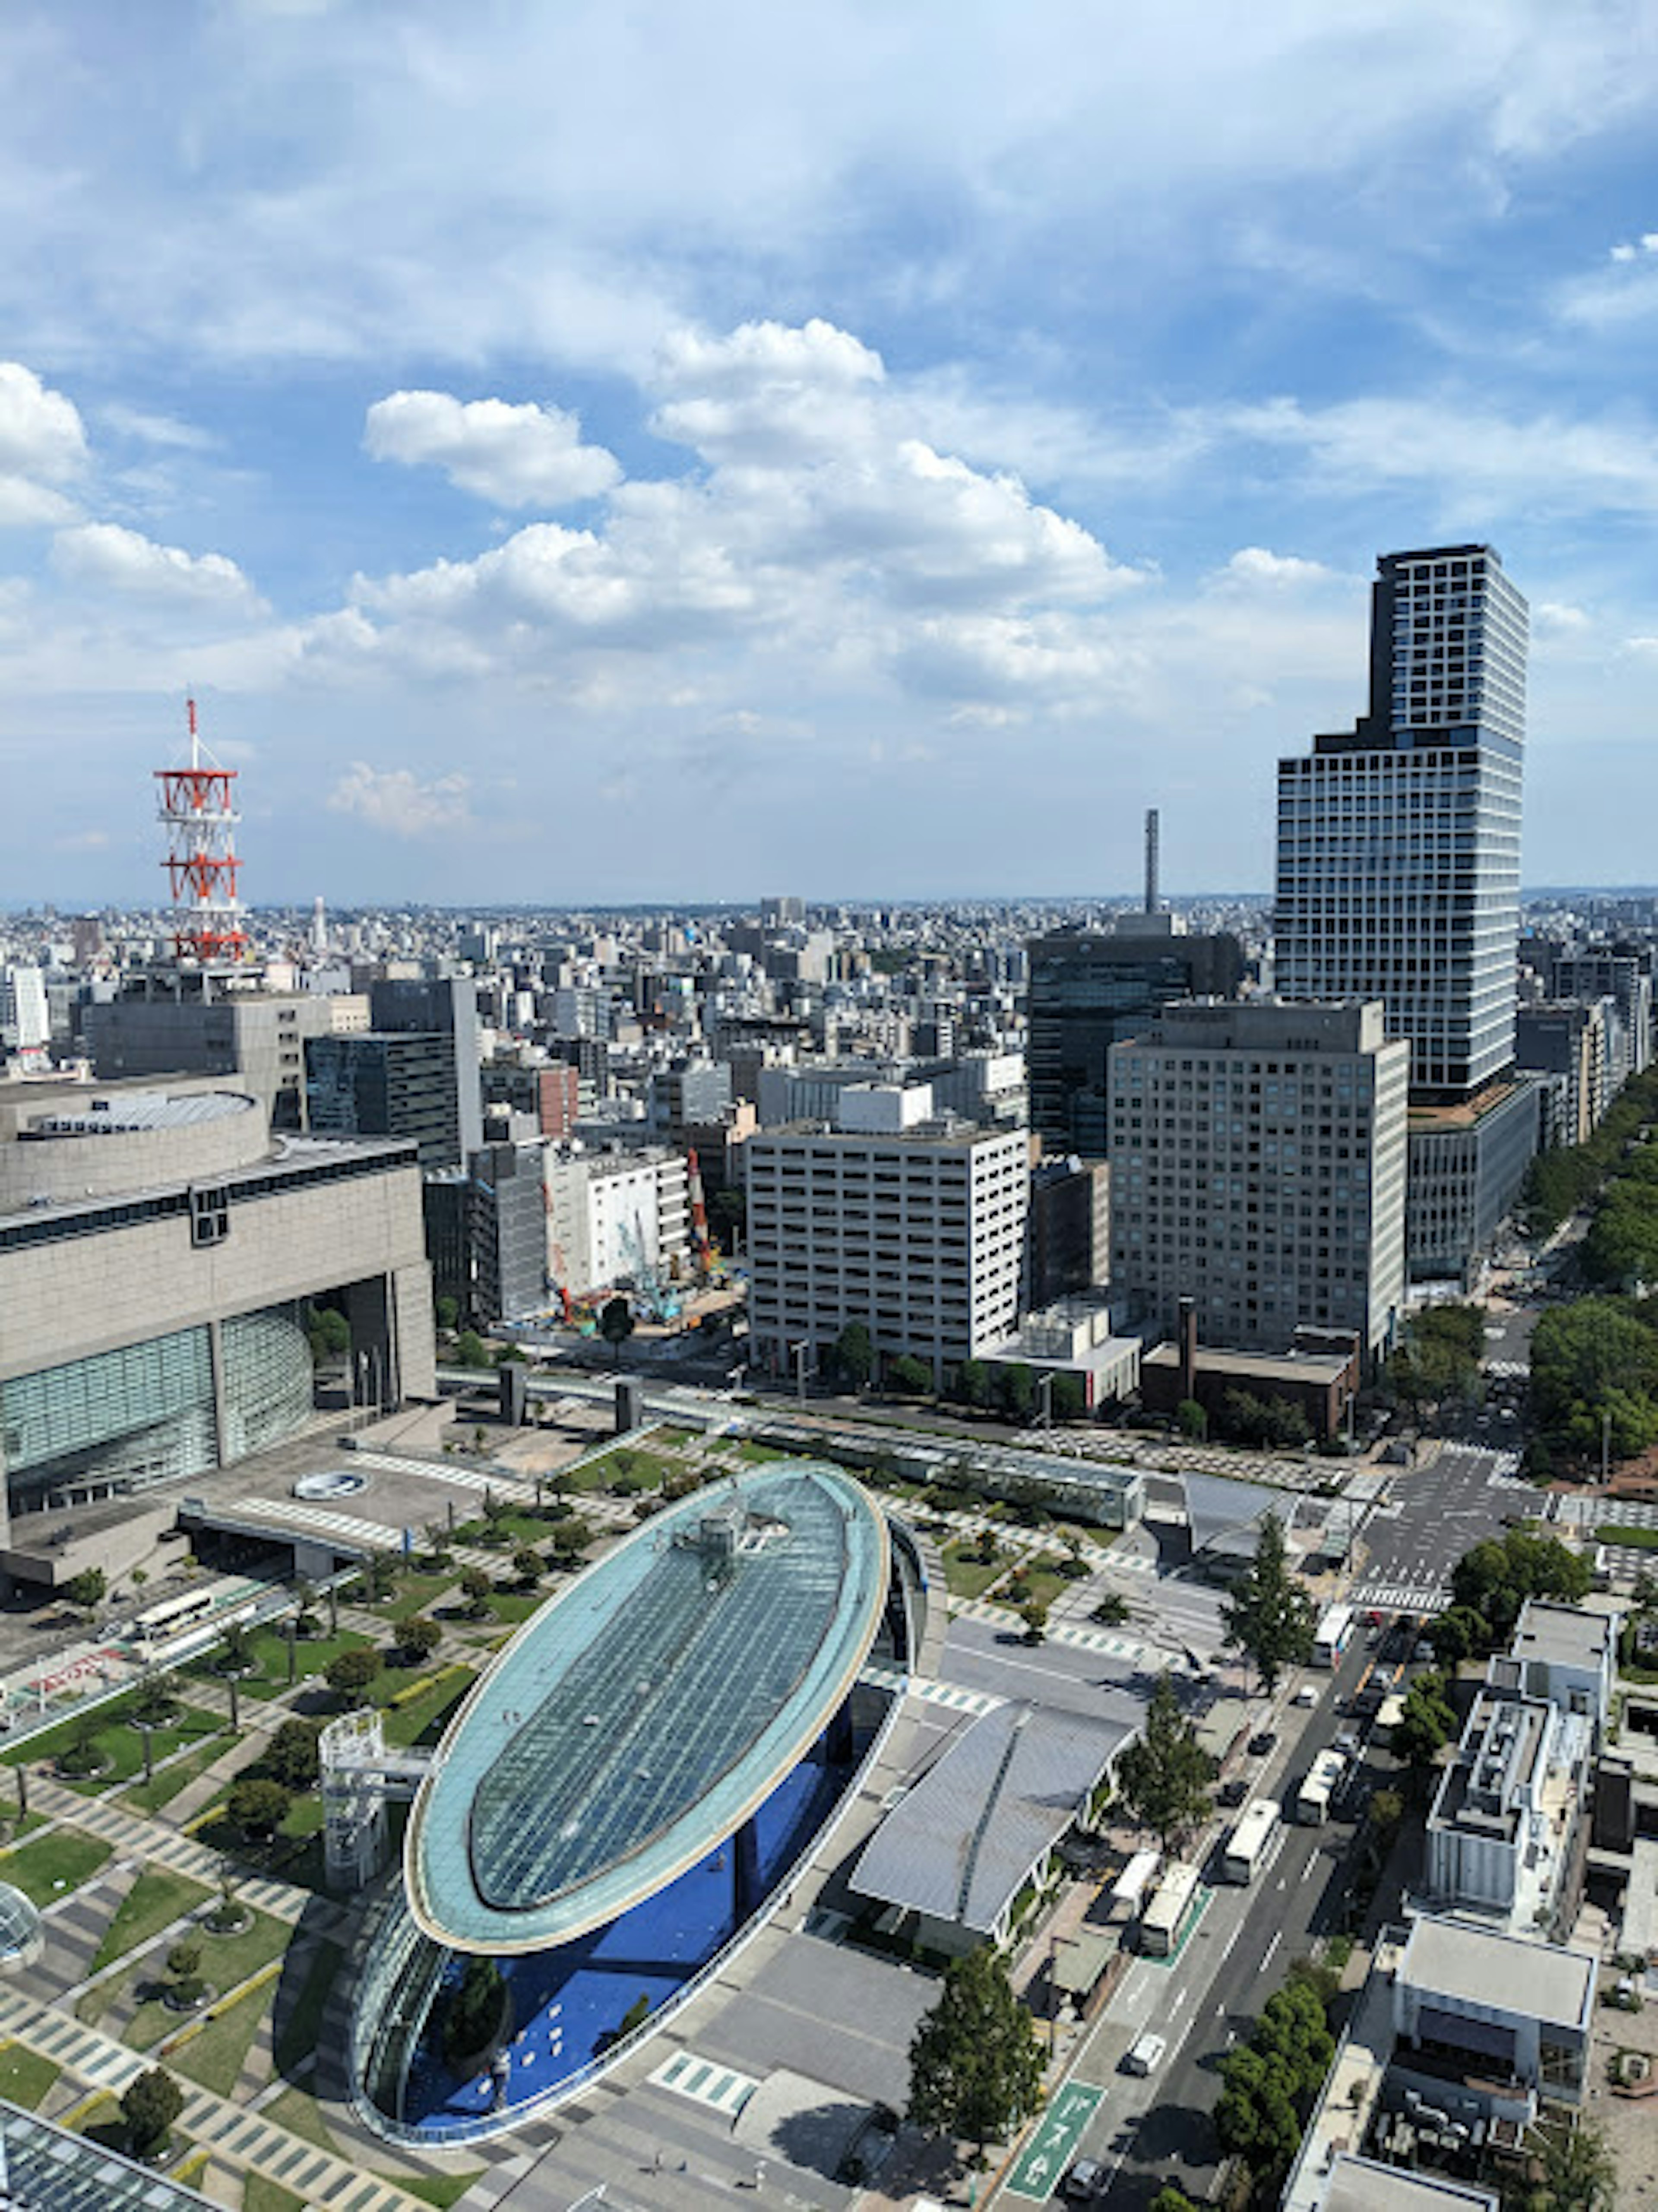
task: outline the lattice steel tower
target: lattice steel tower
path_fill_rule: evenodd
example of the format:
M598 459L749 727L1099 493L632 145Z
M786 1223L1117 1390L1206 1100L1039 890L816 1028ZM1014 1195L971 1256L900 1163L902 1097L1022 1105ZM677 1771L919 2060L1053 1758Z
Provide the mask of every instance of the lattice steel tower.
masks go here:
M158 817L167 830L167 852L162 864L168 874L174 917L173 940L176 957L204 968L240 962L248 941L241 927L237 881L240 863L234 851L234 830L240 818L234 805L232 788L237 772L222 768L203 744L197 729L196 702L186 702L191 755L189 765L154 771L161 789Z

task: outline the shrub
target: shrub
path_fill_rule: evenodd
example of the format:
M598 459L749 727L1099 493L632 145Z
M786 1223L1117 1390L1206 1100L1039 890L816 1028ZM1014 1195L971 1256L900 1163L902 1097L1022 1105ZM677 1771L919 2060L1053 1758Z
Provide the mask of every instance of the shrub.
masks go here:
M402 1653L413 1662L430 1657L435 1652L442 1640L442 1629L437 1622L427 1618L416 1616L404 1623L398 1632L398 1645Z
M231 1822L250 1838L271 1835L285 1817L292 1802L292 1792L270 1779L252 1778L233 1784L227 1802L227 1814Z
M371 1649L358 1647L342 1651L331 1659L325 1671L327 1686L339 1696L349 1697L364 1692L381 1670L380 1655Z
M137 2076L120 2098L121 2109L128 2129L130 2147L139 2158L152 2157L166 2147L172 2125L183 2111L185 2098L177 2082L162 2069L156 2066Z

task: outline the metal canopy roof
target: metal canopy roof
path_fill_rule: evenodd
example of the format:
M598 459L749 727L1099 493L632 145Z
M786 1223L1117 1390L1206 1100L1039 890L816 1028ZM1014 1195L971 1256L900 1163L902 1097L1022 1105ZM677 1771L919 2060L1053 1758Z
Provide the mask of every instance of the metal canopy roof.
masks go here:
M186 2185L146 2168L6 2102L0 2101L0 2201L23 2212L210 2212L210 2201Z
M1105 1720L1010 1703L981 1717L889 1814L864 1851L850 1882L859 1893L981 1933L990 1932L1030 1872L1075 1819L1101 1776L1135 1730Z
M459 1948L501 1954L545 1948L603 1925L683 1871L734 1831L805 1752L846 1697L873 1642L884 1603L889 1552L884 1522L859 1486L834 1468L798 1465L745 1473L659 1513L531 1617L471 1694L415 1807L404 1855L410 1909L428 1936Z

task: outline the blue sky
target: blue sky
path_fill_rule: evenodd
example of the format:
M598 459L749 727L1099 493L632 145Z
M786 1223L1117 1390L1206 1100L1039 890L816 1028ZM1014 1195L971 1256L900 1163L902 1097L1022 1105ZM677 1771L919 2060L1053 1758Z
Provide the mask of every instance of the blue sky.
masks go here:
M847 0L438 4L229 0L63 8L13 3L0 26L0 897L80 905L152 896L161 880L149 771L177 757L191 687L210 743L241 775L250 898L473 902L1117 891L1137 882L1143 808L1160 805L1171 890L1269 884L1274 760L1362 708L1369 574L1382 550L1472 537L1494 542L1533 609L1525 872L1528 883L1649 882L1657 777L1658 39L1642 5L1175 3L1150 8Z

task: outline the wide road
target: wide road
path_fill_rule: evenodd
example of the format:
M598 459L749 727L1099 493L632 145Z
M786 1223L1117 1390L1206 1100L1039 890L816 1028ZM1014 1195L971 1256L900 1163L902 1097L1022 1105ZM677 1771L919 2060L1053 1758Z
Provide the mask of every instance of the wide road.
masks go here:
M1337 1816L1323 1827L1284 1826L1255 1884L1247 1888L1219 1883L1218 1859L1206 1870L1217 1884L1198 1924L1172 1963L1145 1960L1133 1964L1080 2052L1071 2077L1103 2092L1078 2152L1100 2160L1111 2179L1100 2204L1141 2212L1165 2182L1175 2179L1195 2199L1203 2202L1219 2161L1210 2116L1220 2087L1219 2061L1244 2036L1292 1957L1307 1950L1313 1937L1340 1927L1347 1859L1357 1833L1349 1816L1359 1808L1368 1779L1341 1802ZM1357 1640L1334 1678L1315 1676L1323 1692L1297 1738L1293 1728L1304 1716L1292 1707L1281 1724L1285 1738L1251 1788L1288 1802L1313 1758L1351 1723L1338 1708L1359 1686L1374 1656ZM1121 2054L1143 2027L1166 2037L1169 2047L1156 2075L1142 2081L1121 2072ZM1003 2189L996 2202L1006 2212L1029 2202Z
M1451 1569L1464 1552L1502 1530L1515 1516L1536 1509L1536 1493L1511 1469L1512 1453L1448 1443L1426 1465L1397 1473L1390 1484L1388 1502L1372 1512L1363 1530L1367 1563L1348 1594L1357 1606L1390 1610L1440 1611L1449 1603Z

